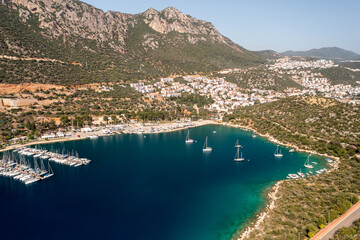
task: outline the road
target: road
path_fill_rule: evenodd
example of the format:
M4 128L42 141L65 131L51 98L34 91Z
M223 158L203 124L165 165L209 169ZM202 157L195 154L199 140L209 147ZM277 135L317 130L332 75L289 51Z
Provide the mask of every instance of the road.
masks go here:
M310 239L313 240L327 240L334 235L336 231L342 227L347 227L351 225L354 221L360 218L360 201L354 205L345 213L338 218L333 221L328 225L312 238Z

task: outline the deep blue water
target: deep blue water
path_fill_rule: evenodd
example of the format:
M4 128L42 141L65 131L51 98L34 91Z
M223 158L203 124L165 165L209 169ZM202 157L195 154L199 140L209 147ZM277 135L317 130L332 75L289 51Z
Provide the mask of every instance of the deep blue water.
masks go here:
M263 208L265 203L263 191L288 174L306 170L303 165L308 155L300 153L289 153L287 148L281 147L284 157L279 160L273 156L276 145L260 137L252 138L252 133L238 129L221 126L205 126L190 130L190 136L197 141L191 144L184 144L187 130L161 134L148 134L120 135L104 137L94 140L88 140L41 145L49 150L51 146L56 149L76 150L81 157L87 157L93 161L88 165L75 168L51 163L56 175L49 179L27 186L17 181L4 177L0 177L0 239L95 239L198 240L229 239L234 231L245 223L255 213ZM244 147L243 152L246 161L237 163L233 161L235 150L234 145L237 138ZM209 143L213 149L212 153L203 154L202 147L206 136L209 136ZM325 161L312 155L312 160L318 162L317 168L325 167Z

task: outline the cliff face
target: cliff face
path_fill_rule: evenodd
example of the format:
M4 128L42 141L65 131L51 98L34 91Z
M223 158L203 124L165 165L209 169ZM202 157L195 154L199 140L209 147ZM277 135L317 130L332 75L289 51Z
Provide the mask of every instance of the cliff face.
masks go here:
M144 22L148 24L151 28L158 32L163 34L167 34L174 31L174 32L190 34L195 35L206 35L211 36L215 40L223 41L224 43L223 37L215 28L211 23L205 21L199 20L190 16L186 15L175 8L170 7L161 11L157 11L153 9L149 9L141 15L145 17Z
M116 50L124 51L125 47L125 40L128 23L133 18L132 15L109 11L105 13L101 10L95 8L79 1L65 0L11 0L10 2L14 3L20 7L19 10L21 18L25 21L30 15L30 13L36 14L39 18L41 28L45 29L47 34L53 37L68 36L72 35L86 39L95 40L100 43L107 42Z
M71 0L9 0L8 2L15 3L18 7L21 18L26 21L31 13L36 14L39 19L41 28L45 29L48 36L55 37L66 37L71 35L91 40L95 40L100 44L107 42L113 49L123 52L126 50L125 41L129 27L133 27L140 21L144 21L149 27L157 32L165 35L171 32L175 32L183 34L187 34L187 39L189 43L194 44L200 41L210 40L225 44L238 51L243 51L228 39L221 35L211 23L201 20L195 18L185 14L174 8L170 7L160 11L150 8L145 12L140 14L134 15L110 11L105 12L87 4L79 1ZM7 0L2 0L3 4Z

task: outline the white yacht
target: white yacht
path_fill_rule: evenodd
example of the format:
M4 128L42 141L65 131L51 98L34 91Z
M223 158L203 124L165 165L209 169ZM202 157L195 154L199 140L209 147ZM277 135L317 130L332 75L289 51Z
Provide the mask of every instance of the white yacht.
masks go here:
M324 159L329 163L334 163L332 162L334 161L329 158Z
M297 174L301 177L304 178L305 176L305 174L301 172L301 168L300 170Z
M304 166L307 168L311 168L312 170L313 166L314 165L310 165L309 158L310 158L310 154L304 164Z
M239 153L239 148L237 148L236 154L234 160L234 161L238 162L239 161L244 161L245 160L242 155L242 151L240 156Z
M281 148L279 152L279 145L277 145L277 148L275 153L274 154L275 157L283 157L283 154L281 152Z
M194 141L192 138L191 140L189 136L189 132L188 130L185 142L188 143L193 143Z
M208 152L212 151L212 148L208 146L208 136L206 136L206 140L203 147L203 152Z
M241 148L242 147L239 143L238 138L235 145L235 148Z

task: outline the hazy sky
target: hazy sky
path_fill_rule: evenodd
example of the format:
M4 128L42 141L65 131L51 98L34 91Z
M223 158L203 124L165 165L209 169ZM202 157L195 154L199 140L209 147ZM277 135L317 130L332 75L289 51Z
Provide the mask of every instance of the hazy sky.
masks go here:
M133 14L143 12L150 7L160 10L170 6L174 7L185 13L197 18L211 22L221 33L240 45L250 50L259 50L270 49L282 52L288 50L308 50L312 48L329 47L337 46L360 54L360 0L176 0L172 1L166 0L84 0L85 2L105 11L110 10Z

